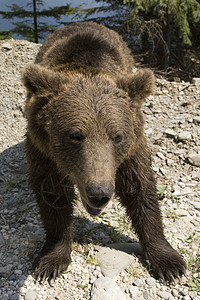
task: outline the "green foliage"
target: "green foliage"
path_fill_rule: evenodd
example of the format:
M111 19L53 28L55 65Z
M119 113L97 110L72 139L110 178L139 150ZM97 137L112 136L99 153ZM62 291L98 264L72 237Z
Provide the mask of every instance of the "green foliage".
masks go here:
M195 291L200 292L200 281L199 279L194 277L193 275L187 282L186 284L189 288L190 291Z
M144 261L146 262L146 267L149 273L152 271L151 264L149 260Z
M143 0L124 0L123 3L129 5L131 9L130 18L136 23L136 19L140 16L147 17L150 13L151 17L156 19L154 20L158 20L161 26L166 26L168 21L168 15L172 15L172 20L174 28L178 31L179 37L185 45L192 45L191 36L190 24L191 22L197 24L200 20L200 3L196 0L189 0L191 1L185 0L150 0L149 1Z
M197 275L200 271L200 253L199 251L195 257L191 257L188 261L188 267L191 271L192 269L193 274L190 279L186 283L189 288L189 290L200 292L200 278L198 276L194 276Z
M165 185L161 184L157 184L157 191L158 195L163 196L165 192L167 186L164 184Z
M21 187L21 186L26 180L25 178L18 176L15 180L11 180L8 182L6 184L8 188L17 188Z
M44 35L55 30L56 27L63 23L59 22L63 16L68 15L76 15L80 9L80 6L72 8L69 4L62 6L51 7L47 9L42 9L43 4L43 0L33 0L26 5L27 9L16 4L8 5L9 12L4 11L0 11L0 15L5 19L11 19L15 18L19 19L23 19L23 21L13 22L12 23L15 27L9 32L12 34L18 34L24 37L28 40L36 43L39 39L43 39ZM51 17L55 18L57 22L56 26L51 25L38 21L41 17L46 18ZM36 11L34 11L34 2L36 6Z
M0 40L9 39L11 39L12 38L12 34L8 31L6 31L0 30Z
M104 4L102 4L102 0L95 0L96 6L91 8L83 9L81 5L73 8L68 4L61 6L51 7L47 9L43 9L44 0L30 0L25 8L15 4L8 6L9 11L0 11L3 18L11 19L11 21L15 27L9 32L0 32L0 39L11 36L16 33L31 41L37 42L60 25L64 25L68 23L64 20L64 16L70 15L72 20L85 20L94 21L105 25L117 31L124 36L129 45L137 56L135 60L146 64L150 67L158 68L163 70L168 74L175 77L180 76L182 79L187 80L199 76L200 67L199 63L200 57L200 0L103 0ZM41 22L41 18L47 18L52 16L56 21L55 27ZM34 9L34 4L36 4L36 9Z
M170 218L175 222L178 218L178 215L174 212L176 211L172 211L170 208L167 213L167 217Z
M117 31L122 34L121 28L123 27L123 23L126 22L126 18L127 14L126 9L127 9L126 5L123 4L123 0L95 0L96 3L101 2L101 6L98 6L90 8L85 9L81 8L79 12L76 16L79 19L93 21L99 23L100 23ZM103 2L106 4L102 5L102 3Z
M83 289L89 288L88 287L87 283L86 285L80 284L79 284L77 286Z
M186 240L187 243L191 243L198 240L198 238L196 236L196 232L193 232ZM200 260L200 255L199 257L199 262Z
M189 56L187 50L191 47L200 47L200 4L198 0L134 0L103 0L105 4L94 8L81 10L77 16L85 20L95 21L105 25L117 31L124 36L136 55L139 54L135 59L149 66L161 69L175 77L180 76L187 80L197 76L198 78L199 70L199 66L194 61L199 62L199 56L198 52ZM100 3L100 0L95 1Z

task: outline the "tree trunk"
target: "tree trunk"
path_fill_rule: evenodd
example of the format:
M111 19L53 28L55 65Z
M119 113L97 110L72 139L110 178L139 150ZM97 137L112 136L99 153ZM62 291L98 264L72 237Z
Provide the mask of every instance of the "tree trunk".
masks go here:
M37 11L36 4L36 0L33 0L33 7L34 21L34 42L37 43L38 43L38 35L37 20Z
M167 67L168 69L170 63L171 49L171 43L172 27L172 22L173 16L167 12L167 17L166 15L167 21L166 29L164 33L164 38L166 42L165 59L165 63L164 67L165 71L167 71Z
M162 28L163 36L163 40L159 40L158 43L158 62L162 69L166 72L170 64L170 57L171 45L172 27L173 16L167 12L166 15L166 25L163 24Z

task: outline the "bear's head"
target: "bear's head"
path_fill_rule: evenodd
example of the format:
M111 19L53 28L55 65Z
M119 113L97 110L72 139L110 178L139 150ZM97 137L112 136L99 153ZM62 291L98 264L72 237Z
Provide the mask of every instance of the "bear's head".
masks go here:
M64 73L55 72L38 65L28 65L24 72L23 80L28 92L26 107L26 115L28 122L28 133L35 146L48 157L52 159L63 176L67 176L79 189L82 201L87 211L92 215L98 215L112 197L115 189L115 178L118 167L135 152L137 147L140 147L140 141L143 137L143 117L140 109L144 99L152 93L154 82L153 73L147 69L142 69L132 74L115 78L105 74L86 75L74 72Z

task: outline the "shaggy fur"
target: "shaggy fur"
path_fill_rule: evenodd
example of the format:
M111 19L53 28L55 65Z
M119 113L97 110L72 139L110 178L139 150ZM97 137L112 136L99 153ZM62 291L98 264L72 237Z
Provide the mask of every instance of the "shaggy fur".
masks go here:
M46 241L35 262L35 271L37 276L45 278L58 276L66 269L71 260L72 221L74 194L74 184L78 186L83 204L88 212L92 215L98 215L112 197L115 191L130 218L142 245L144 256L150 263L153 274L157 277L170 281L184 273L185 269L185 262L166 240L163 233L163 229L153 173L151 168L150 153L144 137L143 130L144 121L141 110L143 100L152 93L154 84L154 75L149 69L141 69L132 74L134 62L126 45L118 34L101 25L86 22L73 24L59 29L49 36L37 55L35 63L26 67L23 76L23 80L27 90L26 117L28 121L26 147L27 158L29 165L29 179L31 187L35 192L46 234Z

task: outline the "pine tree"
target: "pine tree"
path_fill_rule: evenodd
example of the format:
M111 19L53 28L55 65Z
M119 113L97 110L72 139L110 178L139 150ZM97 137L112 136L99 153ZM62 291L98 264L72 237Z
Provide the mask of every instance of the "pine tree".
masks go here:
M79 13L78 14L79 18L81 18L85 20L93 21L104 25L121 33L122 33L122 28L125 21L126 23L126 14L127 16L126 10L127 8L125 4L124 6L123 0L95 0L96 3L100 2L101 6L98 6L90 8L84 9L80 9ZM104 4L102 6L102 2L106 3Z
M134 33L135 35L137 30L143 37L143 42L152 41L154 50L156 49L160 57L160 63L165 70L169 65L172 43L179 44L179 47L187 46L191 46L195 38L192 34L192 27L200 23L200 5L199 1L195 0L148 0L150 1L142 0L123 0L124 4L129 6L130 12L128 17L129 21L136 29Z
M8 19L18 18L19 19L23 19L23 21L13 22L14 28L7 32L7 35L13 34L17 34L22 36L26 38L27 40L38 43L38 40L43 38L46 34L55 30L56 26L51 25L47 25L46 23L38 21L42 17L51 17L55 18L57 22L57 27L59 24L59 22L64 15L73 15L79 12L80 6L72 8L69 4L62 6L58 6L51 8L46 9L42 9L43 4L44 4L42 0L32 0L32 2L29 2L26 9L16 4L11 4L13 5L8 6L9 12L1 11L0 12L3 18ZM5 30L3 34L5 37ZM0 34L1 36L1 31Z
M10 31L8 31L0 30L0 40L9 39L13 38L12 37L12 33L11 35Z

